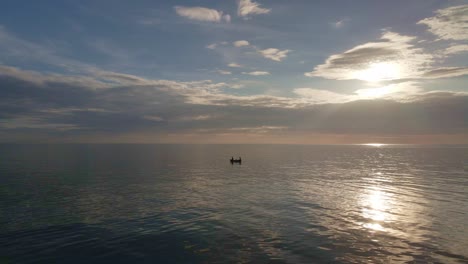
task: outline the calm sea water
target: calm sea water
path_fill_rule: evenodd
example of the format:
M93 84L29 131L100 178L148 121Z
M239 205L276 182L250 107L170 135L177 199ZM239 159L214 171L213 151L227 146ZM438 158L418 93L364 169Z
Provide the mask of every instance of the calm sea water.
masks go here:
M413 262L468 263L468 147L358 146L209 145L0 145L0 263L230 263L394 263ZM242 156L242 165L228 163L231 156Z

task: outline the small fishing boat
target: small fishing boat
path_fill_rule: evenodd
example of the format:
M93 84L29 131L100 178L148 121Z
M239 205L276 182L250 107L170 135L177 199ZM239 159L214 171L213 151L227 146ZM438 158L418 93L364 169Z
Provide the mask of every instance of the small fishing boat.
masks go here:
M231 163L234 164L232 163L237 163L241 164L242 162L242 160L240 156L239 159L234 159L233 156L230 160Z

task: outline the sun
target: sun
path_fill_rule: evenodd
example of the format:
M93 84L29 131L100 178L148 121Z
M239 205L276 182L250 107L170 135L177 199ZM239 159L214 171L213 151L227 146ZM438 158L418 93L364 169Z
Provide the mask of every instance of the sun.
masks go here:
M369 82L379 82L381 81L397 79L401 77L401 68L399 64L395 62L379 62L377 63L371 63L367 69L356 71L354 75L355 79L363 80Z

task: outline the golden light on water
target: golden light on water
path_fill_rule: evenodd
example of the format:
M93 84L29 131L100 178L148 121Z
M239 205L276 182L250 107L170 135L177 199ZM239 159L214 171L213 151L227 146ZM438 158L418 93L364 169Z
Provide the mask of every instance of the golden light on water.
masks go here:
M387 207L385 203L385 201L382 192L378 190L374 190L368 195L367 200L367 202L370 209L364 209L364 216L368 218L370 218L374 220L381 221L385 220L385 216L383 212L384 212Z
M374 230L379 231L383 231L384 229L380 224L376 223L367 223L363 225L363 227Z
M363 227L370 229L379 231L383 231L384 229L380 223L388 219L387 212L389 208L387 198L383 192L379 190L371 190L364 198L362 201L364 206L362 213L363 217L370 219L371 221L367 223L363 224Z

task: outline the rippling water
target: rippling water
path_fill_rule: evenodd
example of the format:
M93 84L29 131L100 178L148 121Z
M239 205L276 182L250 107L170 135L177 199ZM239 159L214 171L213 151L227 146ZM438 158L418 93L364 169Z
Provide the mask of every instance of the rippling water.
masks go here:
M468 263L468 147L358 146L207 145L0 145L0 263L103 263L147 262L154 263L307 263L419 262ZM232 165L227 161L233 155L243 157L243 165Z

